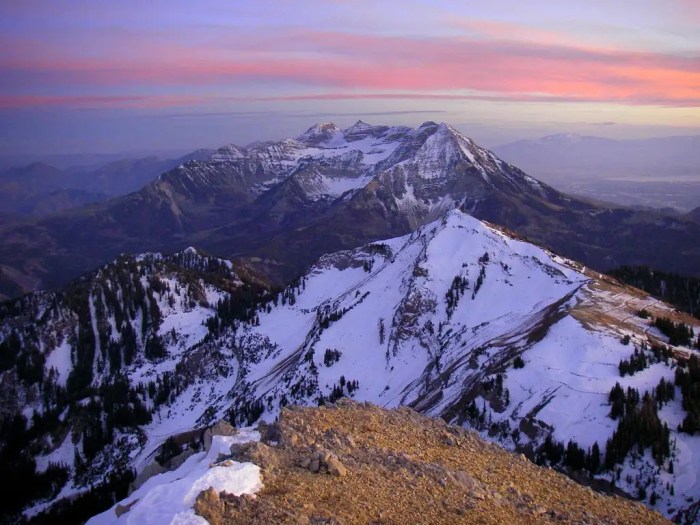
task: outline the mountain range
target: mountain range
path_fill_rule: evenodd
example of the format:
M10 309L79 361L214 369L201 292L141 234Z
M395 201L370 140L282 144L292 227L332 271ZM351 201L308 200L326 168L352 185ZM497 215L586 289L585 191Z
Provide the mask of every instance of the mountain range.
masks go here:
M527 171L552 183L569 178L577 178L584 176L590 178L603 178L611 176L645 178L656 177L670 179L682 174L691 175L697 180L697 167L700 163L700 135L660 137L645 139L621 140L575 134L555 134L536 139L521 140L495 147L494 151L504 158L523 167Z
M662 513L692 522L698 511L700 422L692 395L700 381L700 363L697 358L697 321L634 289L518 238L506 230L453 210L409 234L326 255L294 283L275 294L254 269L190 249L171 256L152 254L124 256L58 292L37 292L0 306L2 421L3 467L17 473L15 487L4 498L41 524L83 509L89 516L111 505L154 473L163 472L171 457L200 447L192 432L225 418L239 425L274 419L282 407L295 404L323 404L344 396L388 407L403 405L479 431L482 436L602 489L639 498ZM173 453L166 442L170 436L182 445Z
M460 209L476 217L509 227L536 242L601 270L625 264L644 264L691 275L697 274L700 263L700 224L688 218L601 204L567 196L538 181L479 146L447 124L427 122L417 128L373 126L361 121L343 130L331 123L315 125L297 138L240 147L231 144L205 156L207 160L190 160L163 174L136 193L32 221L0 228L0 292L8 297L34 289L55 287L121 254L148 251L172 252L193 245L221 255L246 258L277 283L283 284L302 273L319 256L330 251L354 247L366 242L407 233L452 209Z
M16 214L15 220L23 218L44 216L98 202L137 191L163 173L188 160L208 158L212 151L206 150L197 150L189 154L173 159L162 159L154 156L134 159L121 159L98 165L74 166L60 169L43 162L36 162L20 167L8 168L0 171L0 192L4 197L0 205L0 212Z
M531 175L567 193L622 205L674 210L682 214L698 206L700 199L700 148L700 136L678 136L631 140L614 140L606 138L573 134L558 134L535 139L518 141L498 146L493 149L500 157L518 166Z
M697 275L700 223L694 218L605 205L568 196L534 179L445 124L427 122L417 128L373 126L361 121L344 130L330 123L315 125L296 138L199 152L134 193L84 207L0 227L0 284L11 299L0 304L0 475L15 482L0 495L0 508L8 520L44 523L84 521L130 494L139 494L173 476L188 458L211 446L211 429L225 420L239 426L274 420L283 408L293 405L322 405L348 397L386 407L403 406L479 432L481 436L602 491L634 498L681 522L694 523L700 515L700 406L696 403L700 379L698 320L598 271L622 264L642 264ZM209 467L193 460L186 464L203 474Z

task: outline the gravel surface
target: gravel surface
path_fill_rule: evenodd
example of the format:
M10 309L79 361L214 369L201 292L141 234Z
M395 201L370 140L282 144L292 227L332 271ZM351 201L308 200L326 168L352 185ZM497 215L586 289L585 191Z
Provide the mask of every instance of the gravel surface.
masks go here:
M233 450L235 459L254 461L262 468L264 488L256 497L237 497L212 490L201 492L194 510L213 524L396 524L519 523L636 524L669 523L665 518L639 503L599 494L550 469L538 467L522 456L511 453L484 441L472 432L445 424L442 420L425 417L407 408L387 410L371 405L342 400L337 405L317 408L288 407L282 411L279 423L262 429L264 442Z

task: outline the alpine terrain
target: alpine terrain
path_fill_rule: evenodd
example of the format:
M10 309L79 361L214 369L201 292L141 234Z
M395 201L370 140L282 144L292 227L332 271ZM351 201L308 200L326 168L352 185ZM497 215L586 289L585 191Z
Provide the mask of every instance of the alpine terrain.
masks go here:
M39 219L0 228L0 292L8 298L35 289L54 288L122 254L155 251L170 253L195 245L216 254L246 258L277 283L285 284L302 273L322 254L404 234L441 216L446 210L459 209L481 219L504 225L566 256L603 270L622 265L643 265L695 276L700 266L700 224L690 218L598 204L567 196L536 180L482 148L447 124L427 122L417 128L376 126L360 121L343 130L331 123L315 125L297 138L240 146L230 145L194 158L165 173L136 193Z
M333 156L300 157L292 175L279 182L276 170L250 169L248 150L229 149L227 162L242 167L234 177L243 203L256 191L278 214L280 224L296 221L291 201L301 203L320 220L300 233L319 228L328 210L349 215L337 224L341 233L359 202L384 217L391 201L408 227L435 218L411 233L322 256L299 280L276 292L255 269L190 248L174 255L124 256L58 291L33 293L0 305L2 428L2 470L17 481L3 493L3 507L38 523L84 519L135 493L107 513L111 520L132 518L179 493L186 508L169 508L188 514L205 483L239 494L258 491L259 479L246 463L218 463L217 453L232 447L240 453L242 441L221 420L240 426L274 420L285 406L334 403L343 396L389 408L404 405L464 428L603 491L627 495L680 522L696 522L700 511L700 362L697 354L699 322L634 288L523 240L518 235L454 209L453 198L469 186L470 201L462 197L459 206L478 210L500 183L514 196L528 188L546 198L553 192L455 134L448 126L430 124L415 130L356 127L367 153L345 147L350 130L322 127L312 129L301 140L285 143L290 149L343 138ZM224 176L205 164L191 164L161 177L157 183L123 202L135 202L168 187L173 198L159 208L164 216L178 217L184 232L196 219L185 201L174 198L206 180L214 186ZM458 169L470 154L476 160L459 176L441 176L444 162ZM340 176L339 162L355 165L361 177ZM382 142L391 133L401 132L406 143ZM271 145L258 148L258 167L272 161L261 156ZM326 470L338 470L329 457L318 457ZM190 479L192 486L172 485L175 479ZM222 200L238 198L221 190ZM362 168L365 157L378 163ZM329 200L341 208L321 208Z
M639 503L597 493L550 469L536 466L521 455L510 453L479 438L474 432L446 424L441 419L422 416L407 407L389 410L344 399L317 407L289 407L282 410L278 423L258 426L259 432L233 429L220 424L212 428L212 442L209 452L194 453L183 465L166 474L152 478L123 501L88 521L88 525L147 522L271 525L341 523L346 525L424 523L439 525L486 523L550 523L669 524L660 514ZM166 507L159 504L165 495L172 503ZM200 466L209 459L211 467Z

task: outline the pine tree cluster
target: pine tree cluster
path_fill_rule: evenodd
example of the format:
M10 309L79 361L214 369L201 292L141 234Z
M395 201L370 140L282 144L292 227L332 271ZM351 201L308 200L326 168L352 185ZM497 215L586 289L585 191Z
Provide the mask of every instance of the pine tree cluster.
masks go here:
M700 360L694 353L686 363L679 363L675 373L675 384L680 387L682 395L682 406L686 412L686 416L678 429L692 435L700 431Z
M448 318L451 318L460 298L464 295L464 291L468 288L468 278L459 275L454 277L450 287L446 294L446 310Z
M671 452L670 433L668 426L659 419L657 402L647 391L641 398L637 389L629 388L625 394L618 382L608 396L612 404L611 417L619 419L618 427L606 444L605 457L605 465L609 470L616 464L623 462L629 452L636 450L639 454L643 454L645 449L650 448L652 455L659 465L664 459L669 457Z
M657 328L669 338L669 344L676 346L691 346L695 335L692 326L690 327L683 323L675 323L670 319L663 317L659 317L654 320L654 326Z

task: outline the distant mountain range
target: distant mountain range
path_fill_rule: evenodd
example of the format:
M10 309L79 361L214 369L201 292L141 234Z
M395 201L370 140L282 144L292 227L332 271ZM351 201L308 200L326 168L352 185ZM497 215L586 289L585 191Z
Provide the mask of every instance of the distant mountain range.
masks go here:
M58 212L102 201L139 190L164 172L189 160L204 160L214 151L206 150L198 150L190 154L176 159L162 159L154 157L118 160L99 165L81 166L59 169L43 162L35 162L23 167L10 168L0 171L0 194L4 197L0 202L0 212L17 215L17 218L44 216Z
M565 195L542 183L478 145L448 125L427 122L417 128L374 126L361 121L344 130L330 123L315 125L297 138L240 146L231 145L204 155L205 160L188 160L160 176L135 193L18 225L0 226L0 292L7 296L34 289L57 286L121 254L148 251L172 252L194 245L222 255L244 257L280 284L302 273L319 256L330 251L355 247L365 242L407 233L455 208L478 217L508 227L536 242L602 270L624 264L640 264L693 275L700 269L700 225L693 220L651 212L597 204Z
M5 213L14 214L16 219L28 216L42 216L68 209L77 207L111 198L107 194L87 191L65 183L65 173L49 165L41 163L35 163L22 168L13 168L0 172L0 192L3 198L0 203L0 210Z
M523 140L496 147L494 151L502 158L517 165L533 176L567 193L617 204L667 210L684 213L700 205L700 136L683 136L633 140L617 140L571 134L559 134L532 140Z
M663 137L633 140L614 140L605 138L572 134L558 134L532 140L522 140L496 147L493 150L504 159L518 165L528 172L549 182L582 176L598 178L617 176L644 178L671 178L679 175L694 176L696 181L700 181L700 135Z
M0 170L25 166L35 163L48 164L62 170L70 171L77 168L94 169L114 162L132 159L140 159L153 157L163 159L173 159L181 157L191 151L190 149L178 150L150 150L146 149L112 153L43 153L37 150L31 153L15 154L6 153L0 155Z

